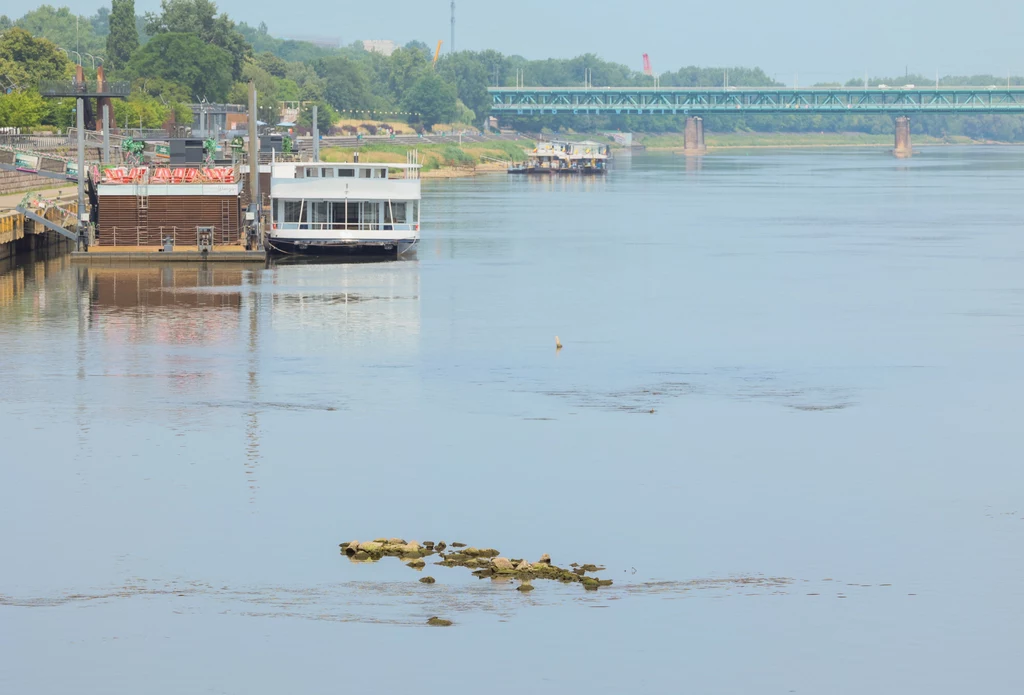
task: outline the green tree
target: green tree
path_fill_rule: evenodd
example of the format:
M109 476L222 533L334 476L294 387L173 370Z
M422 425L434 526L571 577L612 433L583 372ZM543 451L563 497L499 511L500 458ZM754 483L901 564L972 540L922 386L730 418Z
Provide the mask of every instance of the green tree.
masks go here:
M173 33L161 33L153 38L135 53L128 65L128 72L135 76L145 78L153 77L180 83L189 90L189 94L197 100L203 98L213 101L223 101L232 85L231 66L231 56L223 49L205 42L195 34Z
M116 107L116 120L119 125L129 128L160 128L173 119L180 123L192 123L192 113L187 104L165 102L151 95L135 92L126 100L118 103Z
M248 81L253 81L256 87L258 104L257 111L258 118L268 123L277 123L280 119L280 102L287 101L298 101L300 97L300 91L297 85L290 80L278 78L258 65L255 61L248 61L243 70L243 82L235 83L228 96L228 102L244 104L248 101Z
M35 38L25 30L15 27L0 35L0 73L22 90L36 88L41 80L58 79L68 75L72 65L64 55L52 42L46 39Z
M55 8L49 5L43 5L29 12L15 22L15 25L24 29L34 36L48 39L58 46L71 51L76 50L83 54L101 55L105 48L105 40L95 35L91 21L87 17L74 15L67 7ZM84 58L84 64L91 65L89 58Z
M112 8L109 21L110 32L107 37L106 48L106 54L107 64L113 69L121 69L128 65L133 53L139 48L139 40L136 28L134 0L112 0Z
M262 52L255 56L255 63L260 67L275 77L284 78L287 76L288 62L270 52Z
M203 41L223 49L228 53L232 79L237 80L241 79L245 61L253 55L252 47L239 31L234 22L225 14L218 14L218 6L211 0L161 0L161 13L146 13L146 33L152 37L162 33L191 33L199 36Z
M367 78L358 62L346 57L332 57L319 60L315 65L316 71L324 80L324 96L327 102L344 115L346 111L372 108L373 102Z
M106 37L110 31L110 17L111 11L105 7L100 7L97 11L89 20L94 32L97 37Z
M318 109L318 116L317 121L320 134L325 135L329 133L334 124L338 119L338 114L330 105L325 102L321 101L317 103ZM312 127L312 104L303 104L303 107L299 114L298 125L311 129Z
M419 114L418 119L428 130L438 123L451 122L458 114L458 100L455 86L446 82L433 72L429 72L421 76L405 96L403 104L406 110Z
M139 77L132 82L132 94L136 93L151 96L165 103L182 103L189 104L192 100L189 89L179 83L161 78L147 77Z
M458 53L445 57L438 67L439 72L446 80L455 84L457 91L458 97L468 109L474 112L476 121L481 121L490 113L491 97L487 90L489 83L487 63L487 59L479 55L467 51Z
M399 48L392 54L387 62L388 66L388 87L391 93L399 100L419 79L430 66L425 53L420 50Z
M252 45L253 51L258 53L269 52L289 62L299 61L308 63L323 57L328 57L336 52L335 49L319 46L309 42L275 38L270 36L268 26L262 22L255 28L241 21L237 26L238 30L247 41Z
M37 92L27 91L0 94L0 127L8 127L29 128L39 125L44 117L48 112L47 106L44 100Z

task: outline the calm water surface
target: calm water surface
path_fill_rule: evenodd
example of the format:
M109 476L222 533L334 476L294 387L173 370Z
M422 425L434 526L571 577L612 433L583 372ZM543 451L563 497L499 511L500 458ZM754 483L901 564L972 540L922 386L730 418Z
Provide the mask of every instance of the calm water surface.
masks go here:
M416 259L382 264L103 268L39 259L0 270L0 693L208 693L465 692L486 683L489 692L900 693L1022 692L1024 493L1020 417L1024 403L1024 151L973 148L929 150L907 162L873 151L729 153L694 161L668 155L623 157L608 180L534 181L496 176L425 184L427 229ZM428 564L434 587L395 560L356 566L338 555L338 542L384 535L496 546L509 556L605 564L616 585L596 593L540 582L532 594ZM435 614L456 621L448 630L423 626Z

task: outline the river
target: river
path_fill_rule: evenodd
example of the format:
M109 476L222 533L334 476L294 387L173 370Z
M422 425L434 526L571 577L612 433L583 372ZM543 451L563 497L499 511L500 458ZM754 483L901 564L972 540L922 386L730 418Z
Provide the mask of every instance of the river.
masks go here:
M1024 155L1016 148L932 148L901 162L878 150L730 151L694 160L666 154L622 155L608 179L539 181L491 176L425 183L424 238L414 259L391 263L189 267L82 267L64 258L28 259L0 271L0 691L15 693L216 693L454 692L939 693L1022 692L1024 492L1020 417L1024 403ZM393 559L356 565L339 554L339 542L381 536L466 542L518 558L602 564L615 585L595 591L538 580L532 593L431 563L419 574ZM432 615L453 620L449 629L425 626Z

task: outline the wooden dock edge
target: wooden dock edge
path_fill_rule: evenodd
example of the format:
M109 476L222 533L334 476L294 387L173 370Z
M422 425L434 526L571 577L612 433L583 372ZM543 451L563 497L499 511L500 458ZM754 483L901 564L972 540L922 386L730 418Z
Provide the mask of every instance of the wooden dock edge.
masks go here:
M71 261L92 264L113 264L132 263L145 264L176 262L202 263L209 262L218 262L265 263L267 258L266 251L213 251L209 252L189 251L156 252L148 251L85 252L76 251L71 253Z

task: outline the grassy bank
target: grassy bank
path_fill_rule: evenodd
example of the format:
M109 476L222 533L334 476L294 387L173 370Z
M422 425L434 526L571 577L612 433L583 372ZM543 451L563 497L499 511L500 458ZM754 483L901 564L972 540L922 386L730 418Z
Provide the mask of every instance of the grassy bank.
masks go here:
M514 142L506 141L495 141L478 143L450 144L435 144L425 143L412 146L393 144L369 144L355 148L346 148L334 147L324 149L321 153L322 160L333 162L352 162L354 153L358 151L363 161L372 161L401 163L405 162L408 151L415 150L419 153L419 160L425 172L447 169L473 170L479 167L492 168L488 166L511 161L520 162L526 159L525 151L534 147L534 142L525 139Z
M825 147L894 146L894 134L838 133L769 133L745 132L743 133L706 133L705 140L708 147L719 148L767 147ZM638 140L650 150L675 150L684 148L684 137L680 132L670 134L646 135ZM976 142L970 138L963 136L944 138L913 134L914 145L945 144L972 144Z

